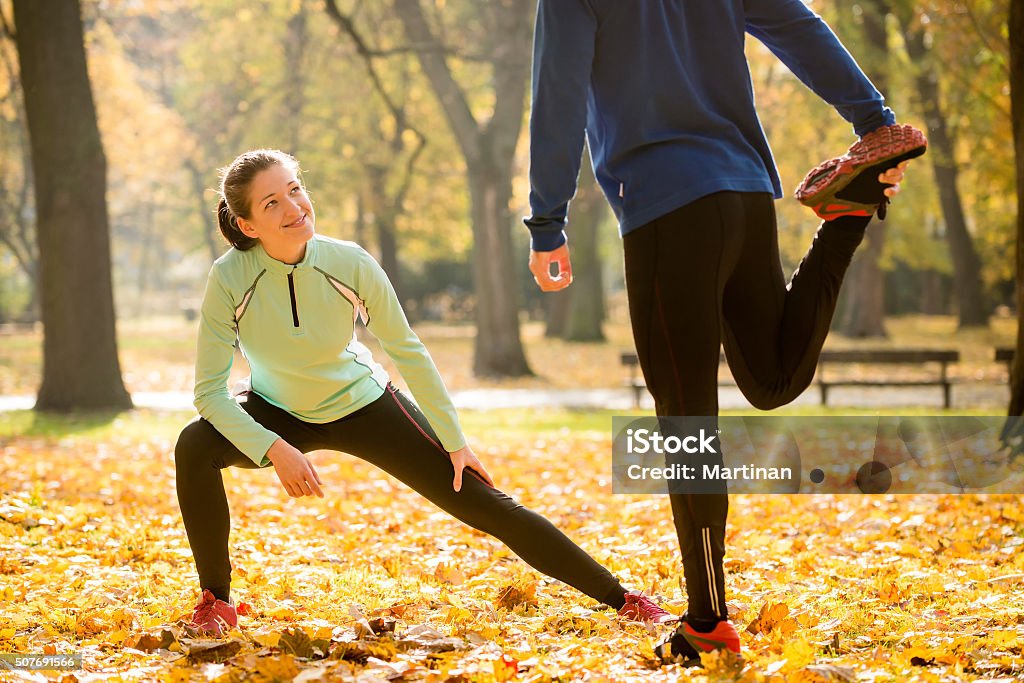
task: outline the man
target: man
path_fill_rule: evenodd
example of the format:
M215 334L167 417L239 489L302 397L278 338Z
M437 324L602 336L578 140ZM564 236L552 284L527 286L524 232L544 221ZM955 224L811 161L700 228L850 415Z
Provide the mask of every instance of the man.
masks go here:
M798 0L539 0L535 37L531 121L530 268L542 291L555 291L571 284L572 274L564 228L576 181L586 132L597 178L615 213L624 239L626 283L636 350L659 416L718 416L717 373L721 344L740 388L755 407L770 409L790 402L810 384L831 321L842 278L870 220L898 190L906 160L925 152L925 137L909 126L895 126L893 113L826 24ZM836 108L862 138L844 155L812 170L797 193L824 221L788 286L780 265L773 199L781 197L781 184L756 112L744 46L745 32L760 39L811 89ZM700 650L726 649L740 653L739 637L726 612L723 562L728 496L724 494L671 494L670 501L682 553L689 605L682 625L657 651L663 659L694 663Z

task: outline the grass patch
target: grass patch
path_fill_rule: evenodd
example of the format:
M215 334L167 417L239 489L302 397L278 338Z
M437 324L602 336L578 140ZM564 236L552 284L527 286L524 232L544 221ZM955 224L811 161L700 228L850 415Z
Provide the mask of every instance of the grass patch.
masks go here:
M112 438L175 438L185 424L195 416L193 412L136 409L124 412L63 414L42 413L26 410L0 412L0 438L8 439L29 438L60 439L71 436L97 442ZM652 416L653 410L632 411L516 408L484 411L462 410L459 415L464 430L474 444L497 443L515 439L548 438L555 435L570 435L592 438L611 437L612 418L618 416ZM895 416L964 415L981 416L999 414L991 410L979 409L946 410L923 408L864 409L835 407L797 406L765 413L757 410L722 410L722 416L761 415L824 417L860 416Z
M158 437L174 438L191 417L188 413L138 409L130 411L65 414L46 413L24 410L0 412L0 439L39 438L57 440L72 436L94 442L100 442L115 437L140 439Z

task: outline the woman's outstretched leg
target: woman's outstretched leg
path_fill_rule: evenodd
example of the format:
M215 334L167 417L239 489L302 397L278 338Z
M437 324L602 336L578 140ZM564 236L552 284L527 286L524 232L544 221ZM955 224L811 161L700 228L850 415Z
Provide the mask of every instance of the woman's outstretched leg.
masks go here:
M461 492L453 489L454 469L448 455L440 446L428 422L415 405L392 386L380 399L347 418L331 424L332 448L348 452L375 465L405 483L439 507L465 523L500 540L535 569L566 583L595 599L619 609L625 604L625 590L615 577L542 516L528 509L501 491L488 485L469 471L465 471Z

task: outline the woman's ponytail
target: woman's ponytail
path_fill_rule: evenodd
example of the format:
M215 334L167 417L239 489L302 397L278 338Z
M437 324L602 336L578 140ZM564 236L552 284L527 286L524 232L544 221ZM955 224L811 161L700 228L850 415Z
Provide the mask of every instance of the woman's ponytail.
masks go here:
M222 195L217 206L217 214L219 229L226 240L235 248L241 251L247 250L253 247L258 241L258 239L245 235L238 226L236 217L231 211L225 198Z

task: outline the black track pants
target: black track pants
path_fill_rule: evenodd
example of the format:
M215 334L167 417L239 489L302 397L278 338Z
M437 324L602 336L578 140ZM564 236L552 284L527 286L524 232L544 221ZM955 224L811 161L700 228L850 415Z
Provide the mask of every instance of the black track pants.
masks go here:
M766 193L719 192L699 199L625 235L625 271L631 320L639 361L659 416L718 416L717 378L721 345L740 390L754 406L767 411L794 400L810 383L833 316L841 282L870 219L849 217L822 224L788 286L781 267L773 199ZM689 602L688 617L696 623L726 619L723 560L728 497L724 494L670 495L671 505L683 560Z
M253 418L302 452L326 449L348 452L386 471L458 519L475 528L496 537L537 570L565 582L593 598L619 608L623 603L624 588L612 575L547 520L465 470L461 492L453 491L454 468L425 417L412 402L390 385L378 400L346 417L327 424L305 423L251 392L241 399L241 405ZM199 417L183 429L175 449L178 500L202 588L228 588L231 574L228 549L230 515L220 470L230 466L256 469L254 462L239 451L206 420Z

